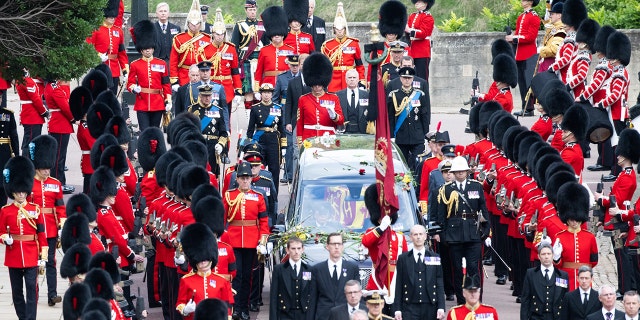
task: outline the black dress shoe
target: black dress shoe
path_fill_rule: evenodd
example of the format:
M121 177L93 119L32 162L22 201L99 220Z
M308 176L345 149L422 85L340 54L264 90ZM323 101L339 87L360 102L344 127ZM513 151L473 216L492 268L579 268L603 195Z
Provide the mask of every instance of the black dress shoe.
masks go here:
M528 110L530 111L525 111L524 113L521 111L517 111L512 114L515 116L522 116L524 117L533 116L534 113L533 110Z
M521 298L519 297L516 298L516 303L521 303Z
M64 171L68 171L69 170L67 166L64 166Z
M48 300L48 304L49 306L53 306L57 303L60 303L62 300L61 296L56 296L52 298L49 298Z
M260 307L256 304L251 304L249 308L249 311L252 312L258 312L260 311Z
M587 151L583 152L583 158L590 158L590 150L585 150Z
M589 166L586 168L590 171L609 171L611 168L607 166L603 166L598 164L590 166Z
M510 288L510 290L514 290L514 286L513 283L511 283Z
M492 258L488 258L488 259L483 260L483 265L489 266L494 265Z
M250 320L250 315L248 313L243 311L243 312L240 313L240 319L243 320Z
M162 306L161 302L157 301L150 301L149 304L149 308L157 308Z
M503 275L504 276L499 276L496 281L496 284L501 285L505 285L506 283L507 277Z
M610 175L606 175L602 177L602 181L607 182L611 182L616 180L617 176L616 175L608 174Z
M453 294L449 294L451 295L446 295L446 301L454 301L455 298Z

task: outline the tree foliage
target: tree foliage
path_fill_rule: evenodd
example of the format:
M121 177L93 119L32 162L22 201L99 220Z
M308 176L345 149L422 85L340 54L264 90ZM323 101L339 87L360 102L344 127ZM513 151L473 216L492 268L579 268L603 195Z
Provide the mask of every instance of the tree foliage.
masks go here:
M68 80L79 77L92 67L97 65L100 61L93 47L84 41L99 26L103 18L103 9L106 4L106 0L5 0L0 5L0 33L2 37L0 44L0 63L7 67L1 71L5 78L19 79L23 76L22 69L26 68L33 75L49 79L63 79Z

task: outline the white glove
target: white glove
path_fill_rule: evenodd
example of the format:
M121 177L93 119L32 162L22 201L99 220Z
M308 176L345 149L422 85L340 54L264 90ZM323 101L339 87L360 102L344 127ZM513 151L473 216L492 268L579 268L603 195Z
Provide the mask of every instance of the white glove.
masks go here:
M62 234L62 229L59 229L58 232L58 239L60 239Z
M234 98L232 100L232 105L239 104L243 104L244 100L244 97L242 96L234 96Z
M5 239L4 240L5 245L12 245L13 243L13 238L9 236L10 237L8 237Z
M382 231L384 231L390 226L391 222L391 218L387 215L388 216L383 217L380 223L380 226L379 226Z
M217 155L218 153L218 155L222 153L223 149L222 145L218 143L218 144L215 145L215 151Z
M551 245L552 243L551 238L549 236L546 236L542 237L539 243L539 245Z
M107 53L102 53L104 54L99 54L99 56L101 60L101 62L104 62L108 60L108 56Z
M484 241L485 246L490 247L491 247L492 243L491 238L489 237L487 237Z
M286 149L281 149L281 155L284 157L286 154Z
M140 85L135 85L132 87L132 91L137 94L138 93L140 93L142 88L141 87Z
M270 254L273 252L273 244L272 242L268 242L267 245L267 253Z
M254 99L258 101L261 101L261 94L258 92L254 92Z
M196 303L191 299L185 306L182 312L185 316L190 314L194 312L196 308Z
M44 260L38 260L38 266L41 267L45 267L46 265L46 261Z
M185 256L183 255L178 256L180 257L174 257L174 261L176 265L181 265L185 263Z
M327 110L331 120L335 120L337 117L337 116L336 112L332 109L330 109L328 108Z
M172 110L172 105L171 101L167 101L167 103L165 105L165 110L169 112L170 111Z
M560 243L559 239L556 239L555 243L553 246L553 257L554 261L556 261L560 259L562 254L563 248L561 242Z
M180 85L177 83L173 85L172 84L171 88L173 92L177 92L178 88L179 90Z
M257 252L258 250L261 254L266 255L267 253L267 249L265 245L258 245L257 248Z

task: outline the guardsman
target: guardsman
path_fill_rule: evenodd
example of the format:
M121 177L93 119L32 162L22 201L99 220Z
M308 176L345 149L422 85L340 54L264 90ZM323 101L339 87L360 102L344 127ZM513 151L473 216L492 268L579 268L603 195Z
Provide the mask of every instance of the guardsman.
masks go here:
M459 156L453 159L450 171L454 174L455 179L441 187L438 197L437 220L440 225L444 226L442 241L449 246L451 256L454 266L454 288L457 298L458 304L465 304L465 298L462 294L463 272L462 264L458 263L465 258L467 263L467 276L480 276L480 263L482 252L482 241L489 236L489 218L482 185L477 181L468 178L469 167L465 158Z
M64 169L66 165L66 159L67 151L70 135L74 130L71 122L74 118L69 106L70 90L69 82L61 80L57 80L46 85L44 92L44 97L50 112L52 113L51 118L48 124L48 133L57 140L57 148L55 152L56 158L52 169L51 176L59 180L63 186L63 192L68 193L74 193L75 187L66 184L66 177Z
M181 235L181 239L182 247L188 259L193 271L185 275L180 279L176 310L186 319L193 319L195 310L197 304L206 299L214 298L226 302L228 311L227 314L230 318L234 298L229 280L216 273L214 269L218 262L218 244L215 236L206 224L195 223L185 227Z
M195 114L200 119L201 125L201 132L206 141L206 145L209 153L209 163L214 174L219 175L220 172L218 159L223 151L228 139L228 133L226 129L225 119L223 117L221 108L211 103L212 101L213 87L205 84L199 87L199 103L189 107L188 112Z
M288 17L288 21L290 30L284 39L284 43L294 48L294 54L298 55L303 54L310 54L316 50L312 35L301 30L302 26L306 23L309 9L309 0L288 0L282 3Z
M472 276L466 276L464 280L462 291L466 301L465 304L452 307L449 312L446 319L451 320L478 319L491 319L498 320L498 315L497 311L494 307L480 303L481 289L482 291L481 282L478 275L474 275Z
M211 80L222 85L224 89L228 111L231 114L232 101L234 97L242 97L242 82L240 76L240 71L238 61L237 51L233 43L225 41L226 29L222 15L222 11L219 7L216 11L216 16L211 35L212 37L212 46L215 53L208 59L212 62L211 71ZM230 124L228 121L227 125L229 128Z
M4 108L0 108L0 165L4 166L8 160L15 156L19 155L18 151L19 145L18 135L16 122L14 114L10 109ZM10 194L5 194L5 189L0 187L0 205L5 205L7 202L7 198Z
M35 320L37 311L37 298L38 291L37 286L38 268L43 269L47 259L48 246L44 226L45 222L39 208L36 204L27 202L27 195L32 192L35 172L33 165L27 157L16 156L8 161L3 172L3 180L5 191L14 202L4 206L0 210L0 238L5 246L5 253L4 264L9 270L9 274L12 291L12 299L14 308L19 319ZM26 301L23 290L23 286L26 290Z
M430 118L431 113L427 95L423 91L412 86L415 73L414 68L404 67L398 71L402 82L402 88L391 91L387 99L387 107L389 111L389 124L394 138L405 158L409 160L408 166L415 167L415 157L424 151L424 137L429 130Z
M30 202L38 205L41 213L44 217L45 223L44 227L49 248L46 267L46 275L48 291L48 302L49 306L53 306L57 303L61 302L61 298L57 293L57 271L55 258L58 239L58 230L62 229L67 216L63 198L63 194L62 185L60 181L50 176L50 172L55 162L55 155L51 151L57 149L57 143L55 139L48 135L42 135L33 140L29 147L29 158L33 162L35 170L34 181L32 192L28 198Z
M348 32L347 23L342 2L339 1L333 27L335 38L325 41L321 48L321 52L328 57L333 67L333 72L332 79L328 87L328 92L334 93L338 91L347 88L345 74L347 70L355 68L358 72L360 85L366 88L366 82L364 72L364 67L362 62L359 39L348 36ZM308 79L305 76L305 83Z
M28 70L24 69L25 75L22 81L16 81L15 88L19 96L21 108L20 115L20 123L23 127L24 131L21 154L27 154L28 150L28 145L33 139L41 134L43 125L45 121L50 115L42 100L43 93L40 88L40 87L29 74Z
M66 213L69 215L65 226L74 220L71 219L76 213L86 217L90 234L91 240L90 244L88 246L94 256L97 252L105 251L105 247L96 231L97 225L96 218L97 220L96 208L87 194L79 193L71 196L67 201ZM67 227L63 227L63 240L65 239L64 234Z
M555 2L552 6L549 12L549 19L545 21L545 34L543 38L542 45L539 54L539 66L537 72L543 72L547 70L550 65L554 62L559 48L563 41L566 34L563 24L561 20L564 2Z
M112 170L116 178L117 186L117 193L115 197L115 202L112 206L112 209L117 219L128 234L134 230L134 220L135 220L132 203L131 202L130 197L126 189L125 179L124 175L129 170L126 155L120 146L109 146L104 149L100 156L100 166L106 166Z
M142 54L141 58L131 62L127 85L129 91L135 94L136 100L134 107L140 127L140 131L144 131L147 127L159 127L161 122L162 117L165 111L171 111L172 106L171 93L171 87L169 81L169 70L164 61L153 56L154 48L157 44L157 37L154 31L154 24L148 20L143 20L136 23L133 28L133 37L135 44L136 50Z
M274 89L271 84L267 83L260 86L261 99L261 103L254 105L251 110L247 132L247 137L261 146L264 153L264 161L273 178L277 182L280 175L280 164L281 156L286 154L287 141L284 135L284 128L282 110L281 105L274 103L271 99ZM277 192L279 183L276 187Z
M410 44L411 55L414 59L417 76L428 81L429 79L429 66L431 58L431 37L434 27L434 19L429 11L434 4L436 0L411 0L417 11L411 14L408 19L405 29L405 33L408 33L411 41Z
M265 31L264 27L261 20L257 19L257 5L255 0L246 0L244 5L246 16L245 20L237 21L232 32L231 42L235 45L239 60L240 76L242 80L242 90L245 100L245 108L250 109L253 104L254 99L253 92L253 73L256 67L259 51L262 46L261 40Z
M287 28L287 15L282 7L273 6L266 9L261 15L264 24L265 32L265 37L271 41L271 43L261 48L258 58L253 86L253 92L258 91L260 86L264 83L269 83L275 86L277 76L289 68L286 62L287 57L295 53L295 49L283 42L288 33Z
M513 110L513 100L510 87L515 87L518 83L518 74L517 63L509 54L498 54L493 60L493 82L487 92L483 94L481 93L475 94L480 102L495 100L499 102L505 111L510 112Z
M548 71L557 74L559 78L563 83L567 83L567 74L569 70L569 65L573 58L576 54L578 49L576 41L576 31L584 19L587 19L587 9L584 3L580 0L566 0L563 5L561 20L565 27L566 35L561 46L559 48L554 63L549 66Z
M325 55L318 53L313 53L305 61L306 67L303 68L303 75L306 85L311 87L311 92L303 95L299 98L298 103L296 131L298 145L301 145L302 141L310 137L321 136L326 134L335 135L337 126L344 124L344 117L338 96L332 93L326 93L325 89L331 81L332 74L331 63Z
M87 123L87 114L88 110L93 103L93 99L90 90L82 85L74 89L70 94L69 103L70 109L74 119L77 123L78 127L76 135L81 152L80 166L83 177L83 193L88 195L90 177L93 172L90 161L90 151L96 139L90 135Z
M378 26L380 33L385 39L384 44L386 51L378 50L377 54L380 60L382 59L380 63L382 79L386 87L388 81L396 77L400 67L402 57L406 52L407 44L399 40L404 35L404 31L407 24L407 10L405 5L401 2L385 1L381 6L379 10L379 21ZM391 62L396 66L395 73L389 73L393 66L387 66L387 70L383 67ZM368 65L367 80L370 81L371 65ZM400 43L404 45L401 50L397 47ZM389 74L385 76L385 71ZM386 55L382 58L383 53Z
M223 197L223 202L225 210L225 221L227 225L227 232L228 238L223 239L233 247L237 265L237 276L233 281L233 287L237 293L234 311L244 320L249 319L249 302L252 272L258 265L257 249L261 254L266 254L266 242L270 233L269 229L266 203L264 197L261 193L251 189L251 183L252 175L251 166L247 161L238 165L237 174L238 188L226 191Z
M200 32L202 22L198 0L193 0L191 8L187 16L187 30L176 35L173 39L172 49L170 55L170 64L169 73L173 91L177 91L180 86L189 83L189 76L188 71L190 66L206 60L213 56L213 50L211 46L211 37L207 34Z
M566 79L566 84L568 91L572 93L577 100L585 89L587 76L592 59L592 54L595 53L594 48L595 37L600 26L595 20L587 19L580 24L576 33L576 43L578 47L577 53L570 63Z
M563 141L565 145L560 154L563 160L572 166L577 177L581 177L584 166L584 159L581 144L586 138L587 125L589 122L589 118L584 106L577 104L569 108L563 117L563 120L561 124Z
M110 313L113 320L123 320L128 319L123 312L115 298L115 289L116 284L114 284L111 276L108 271L106 271L99 267L93 267L86 274L83 283L89 286L92 298L106 301L107 305L105 306ZM85 306L85 309L89 310L90 301L88 306ZM100 307L101 312L106 312Z
M129 197L132 197L135 193L138 177L137 173L130 160L126 155L128 152L128 147L131 140L131 133L127 127L126 120L121 117L116 115L108 121L105 127L105 133L111 134L116 138L120 148L124 151L127 164L128 170L124 171L124 180L122 182Z
M381 66L381 71L383 82L386 86L388 82L398 77L399 75L399 71L401 68L402 57L404 54L407 47L407 44L401 41L394 41L388 44L390 53L389 53L387 62Z
M112 77L112 85L111 90L114 94L118 92L119 79L121 75L125 75L129 72L128 58L124 42L125 35L121 27L114 23L118 14L118 9L120 4L120 0L108 0L106 8L104 10L104 21L102 25L87 38L87 42L94 46L102 62L108 66L111 72Z

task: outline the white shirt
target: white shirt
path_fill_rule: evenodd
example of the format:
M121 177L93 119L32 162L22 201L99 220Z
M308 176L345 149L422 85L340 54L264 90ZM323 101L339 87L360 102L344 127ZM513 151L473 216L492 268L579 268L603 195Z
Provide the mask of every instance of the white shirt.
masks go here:
M338 260L338 262L336 263L329 259L328 262L329 273L330 277L333 275L334 267L334 265L338 267L336 268L337 272L337 278L340 279L341 272L342 270L341 265L342 267L342 259Z
M415 250L415 248L413 252L414 260L414 261L418 262L418 253L420 253L421 254L420 259L423 260L424 260L425 256L425 249L424 247L420 250Z
M613 320L615 317L615 313L616 311L615 306L613 309L609 310L608 310L603 307L601 310L602 314L604 319L607 320L606 313L610 312L611 314L611 320Z
M628 320L638 320L637 314L635 317L631 317L625 314L625 319Z
M463 191L465 189L466 183L466 179L461 182L456 181L455 184L456 182L456 188L457 186L458 190Z
M293 260L289 260L290 263L292 268L294 268L295 265L296 275L297 276L299 274L301 265L301 261L295 262Z
M554 271L554 267L553 266L547 267L541 265L541 271L544 278L546 271L544 270L548 269L548 273L549 277L548 279L552 277Z
M589 291L585 291L581 288L579 288L580 292L580 297L582 302L584 303L585 293L587 296L587 300L589 299L590 293L590 289Z

